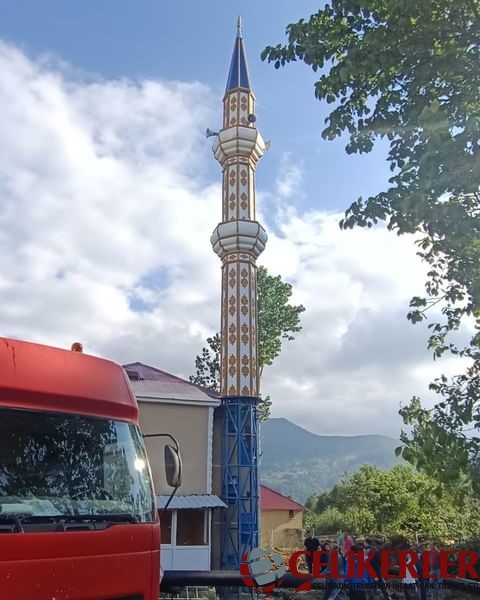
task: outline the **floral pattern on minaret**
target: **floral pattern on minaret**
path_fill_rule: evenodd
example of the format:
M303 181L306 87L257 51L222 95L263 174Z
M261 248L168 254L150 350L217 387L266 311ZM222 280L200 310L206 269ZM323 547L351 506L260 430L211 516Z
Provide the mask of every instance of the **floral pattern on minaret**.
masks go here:
M213 248L222 261L221 336L220 368L221 372L221 395L226 396L243 396L258 397L259 385L256 282L257 278L256 260L265 247L267 235L264 229L255 219L255 169L266 148L265 143L255 125L255 97L250 86L240 20L224 100L224 113L223 128L218 134L213 145L214 155L223 169L222 203L222 221L213 232L211 239Z

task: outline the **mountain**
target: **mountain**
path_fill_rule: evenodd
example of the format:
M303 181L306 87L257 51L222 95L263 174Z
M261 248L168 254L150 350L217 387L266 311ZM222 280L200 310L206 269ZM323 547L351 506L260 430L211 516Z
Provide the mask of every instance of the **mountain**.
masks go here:
M365 464L371 464L381 468L388 468L402 461L395 457L394 450L399 444L398 440L389 437L377 435L343 436L325 436L312 433L283 418L271 418L261 425L261 435L260 479L262 483L302 503L311 495L330 489L347 473L352 473Z

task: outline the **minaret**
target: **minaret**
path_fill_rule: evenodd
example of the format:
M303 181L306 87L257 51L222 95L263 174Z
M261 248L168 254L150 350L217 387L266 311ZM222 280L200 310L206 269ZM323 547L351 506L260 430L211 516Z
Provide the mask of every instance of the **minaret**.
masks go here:
M216 135L212 151L223 169L222 204L222 221L214 230L211 241L214 250L222 262L221 327L221 392L224 407L223 490L224 500L227 504L222 559L224 568L238 568L243 554L258 545L258 474L257 408L259 389L256 281L257 277L256 260L265 247L267 235L264 229L255 219L255 168L267 147L255 125L255 99L250 84L244 48L240 17L224 99L223 128Z

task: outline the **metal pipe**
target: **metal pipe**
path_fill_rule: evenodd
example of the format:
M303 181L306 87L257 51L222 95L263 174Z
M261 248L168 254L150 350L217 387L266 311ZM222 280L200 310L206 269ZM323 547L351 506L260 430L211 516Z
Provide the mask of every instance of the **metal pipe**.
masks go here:
M245 586L243 579L238 571L230 570L202 571L183 571L178 570L174 571L164 571L161 586L163 592L165 587L208 586L216 586L220 587L224 586L241 587ZM283 578L283 582L282 587L294 588L305 582L306 578L300 578L296 577L290 573L286 573ZM315 579L314 582L324 582L324 579Z

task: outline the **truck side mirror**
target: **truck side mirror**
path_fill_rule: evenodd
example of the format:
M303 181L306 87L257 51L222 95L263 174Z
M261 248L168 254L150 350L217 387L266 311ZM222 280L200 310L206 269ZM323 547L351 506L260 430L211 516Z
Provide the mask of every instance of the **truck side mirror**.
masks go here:
M175 491L172 494L167 504L167 506L174 495L176 490L181 486L182 480L182 464L178 442L170 433L154 433L152 434L144 434L143 439L163 437L168 437L173 443L165 446L164 450L165 472L167 482L169 486L174 488Z
M178 448L170 444L166 445L164 450L165 470L166 479L169 486L176 489L181 486L182 480L182 463Z

